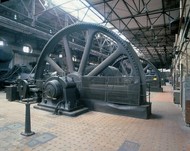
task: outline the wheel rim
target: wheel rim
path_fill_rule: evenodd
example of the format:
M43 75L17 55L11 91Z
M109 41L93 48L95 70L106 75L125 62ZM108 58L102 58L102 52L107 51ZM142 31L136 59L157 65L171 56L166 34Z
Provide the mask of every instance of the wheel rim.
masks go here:
M143 70L146 74L147 70L147 69L152 68L150 69L154 70L156 76L159 84L159 87L161 87L161 76L159 70L149 61L145 59L140 57L141 58L139 58L142 63L144 64L143 69Z
M67 64L69 73L75 72L74 71L71 50L70 50L68 42L69 42L67 38L70 33L73 33L77 31L84 30L88 31L87 40L84 50L83 56L82 56L79 69L77 72L81 75L83 75L85 66L90 52L89 50L91 49L91 44L96 33L102 33L111 38L118 44L118 49L113 53L111 57L110 56L108 57L113 59L113 60L122 54L126 54L128 52L124 50L124 48L123 41L115 34L107 29L101 26L99 26L92 24L85 24L81 23L79 24L73 25L66 28L57 33L57 34L50 39L42 51L42 52L39 59L36 71L35 78L38 79L42 78L42 75L45 62L47 62L49 63L60 72L65 72L57 66L49 56L49 54L51 54L53 49L57 43L61 40L63 40L64 44L65 51L66 57L67 55L66 60ZM134 58L132 54L129 54L132 56L128 57L132 59L130 60L134 60ZM96 75L97 73L99 71L96 71L96 73L94 72L89 75ZM107 62L111 62L112 60L108 60Z
M59 74L60 75L73 76L80 80L80 77L85 76L96 76L101 72L109 65L113 64L116 59L123 55L127 56L133 70L132 74L134 75L132 76L139 76L140 78L141 90L141 96L147 95L146 94L145 79L142 67L138 58L132 47L129 43L124 41L117 35L113 32L102 26L86 23L79 23L67 27L63 29L53 36L48 42L43 49L38 61L35 74L35 79L38 80L43 80L44 76L44 72L46 63L48 62ZM69 38L77 32L80 33L84 32L86 37L85 36L86 40L83 49L81 59L79 66L77 70L75 70L75 66L72 59L72 52L70 42L71 42ZM95 40L98 34L100 34L109 39L115 43L116 43L116 48L110 54L102 53L101 52L101 51L94 52L90 49L93 49L94 45L94 38ZM66 57L66 59L65 59L67 71L64 71L50 56L50 54L54 53L54 49L59 42L60 44L60 40L63 44L64 49L62 50ZM88 59L91 54L95 53L100 55L101 56L103 61L98 64L92 71L86 75L84 74L85 72L85 68L87 67ZM144 102L146 98L147 97L145 97Z

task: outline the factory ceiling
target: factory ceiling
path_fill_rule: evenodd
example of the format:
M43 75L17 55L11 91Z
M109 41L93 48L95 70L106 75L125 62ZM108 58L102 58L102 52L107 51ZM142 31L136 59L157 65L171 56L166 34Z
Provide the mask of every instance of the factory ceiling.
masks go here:
M136 47L137 47L142 54L159 68L160 67L167 67L171 64L171 60L173 55L173 47L175 39L175 35L178 31L179 21L179 0L120 0L88 0L91 6L93 7L105 17L105 21L110 23L116 28Z
M84 20L90 9L99 13L102 21L100 24L109 25L111 29L116 29L128 39L137 49L143 56L145 58L152 62L157 68L170 68L172 58L174 54L173 53L175 38L175 34L179 33L178 32L179 22L180 15L179 17L179 0L109 0L89 0L85 1L81 0L77 0L84 3L87 7L82 9L87 12L82 16ZM75 16L71 16L68 11L64 11L61 7L69 3L68 0L62 0L60 4L53 3L54 0L49 1L45 0L9 0L5 2L0 4L0 27L5 31L16 32L28 35L29 36L35 36L43 40L47 40L54 34L59 30L64 27L79 21L83 21ZM82 8L77 8L72 12L79 12ZM69 0L71 2L76 1L76 0ZM103 20L101 17L103 15Z

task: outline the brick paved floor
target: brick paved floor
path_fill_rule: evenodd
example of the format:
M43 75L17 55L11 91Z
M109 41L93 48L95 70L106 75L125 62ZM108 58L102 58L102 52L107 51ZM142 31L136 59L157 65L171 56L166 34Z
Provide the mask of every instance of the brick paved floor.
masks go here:
M0 92L0 151L28 151L32 150L37 151L108 151L190 151L190 128L185 126L181 112L180 107L173 104L172 90L170 86L164 86L164 93L151 92L152 111L153 115L151 119L147 120L121 116L95 112L89 112L77 117L56 116L51 113L31 108L32 122L32 129L36 134L29 137L25 137L19 134L24 130L24 118L25 106L17 102L10 102L5 99L5 93Z

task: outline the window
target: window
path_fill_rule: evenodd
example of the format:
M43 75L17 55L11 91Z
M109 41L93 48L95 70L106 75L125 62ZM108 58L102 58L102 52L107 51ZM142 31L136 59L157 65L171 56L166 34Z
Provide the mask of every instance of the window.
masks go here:
M7 45L7 43L5 39L0 37L0 47Z
M27 44L23 46L23 52L28 53L32 53L33 51L32 47L29 45Z
M2 40L0 40L0 46L4 46L4 41Z

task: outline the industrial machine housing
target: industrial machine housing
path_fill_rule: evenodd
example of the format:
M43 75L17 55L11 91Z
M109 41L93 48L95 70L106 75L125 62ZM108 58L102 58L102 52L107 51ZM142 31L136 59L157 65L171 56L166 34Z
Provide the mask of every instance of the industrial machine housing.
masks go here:
M41 53L36 66L34 79L28 82L21 80L18 89L22 100L23 96L32 97L38 100L37 108L71 116L75 116L85 112L89 109L104 112L138 117L143 118L148 118L151 113L151 103L146 101L146 83L144 71L137 55L129 42L126 42L113 32L103 26L87 23L77 23L61 30L52 37L46 44ZM126 65L118 58L126 56L130 67L129 73L123 72ZM61 63L55 60L55 55L59 55L63 55L60 57ZM113 65L117 61L124 68L118 68Z

